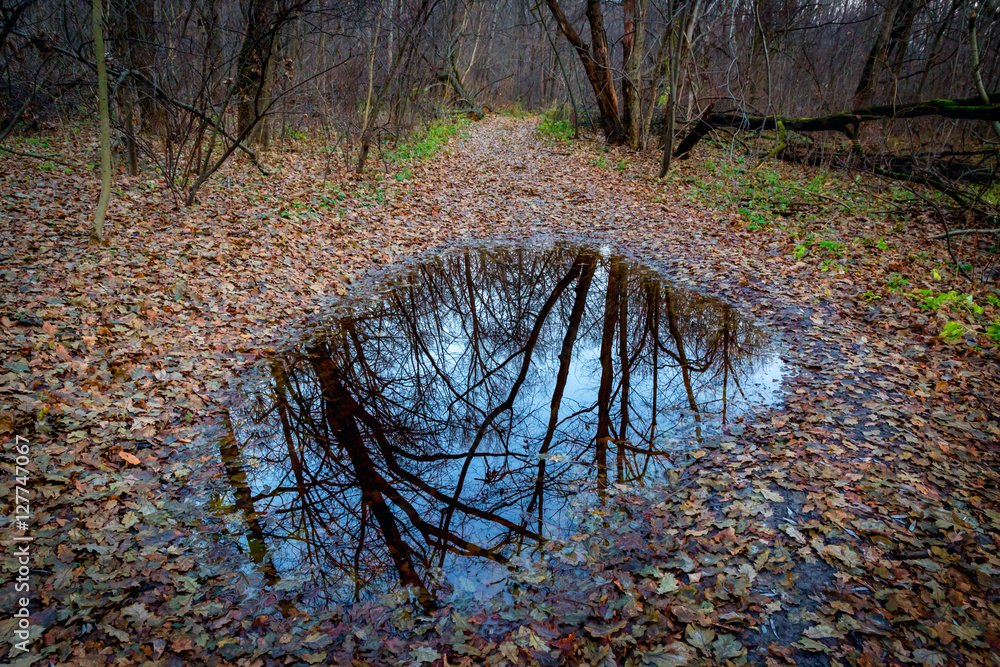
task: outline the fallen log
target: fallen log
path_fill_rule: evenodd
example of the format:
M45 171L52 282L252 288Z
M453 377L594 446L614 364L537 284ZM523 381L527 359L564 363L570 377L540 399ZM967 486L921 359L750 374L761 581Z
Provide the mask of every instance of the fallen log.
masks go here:
M689 157L690 151L705 135L709 133L714 126L708 119L712 118L716 114L713 114L714 102L708 106L708 107L685 137L678 145L674 153L674 157L681 159L685 159Z
M694 126L680 142L674 152L674 156L681 159L688 157L692 148L713 128L730 127L745 131L778 130L780 124L787 130L803 133L829 131L842 133L853 142L856 138L858 126L863 123L881 120L906 119L929 116L966 120L1000 121L1000 92L988 95L989 105L978 96L959 100L934 99L902 105L874 105L821 117L755 116L737 113L714 113L710 111L702 115Z

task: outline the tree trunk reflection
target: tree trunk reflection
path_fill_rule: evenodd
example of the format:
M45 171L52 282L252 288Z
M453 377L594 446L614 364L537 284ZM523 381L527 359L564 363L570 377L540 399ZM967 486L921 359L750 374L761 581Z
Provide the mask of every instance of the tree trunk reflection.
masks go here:
M582 490L593 489L604 503L609 482L609 448L614 445L615 480L634 484L670 465L664 456L686 439L700 440L759 399L760 378L775 366L765 335L721 302L667 286L653 274L620 259L570 247L547 250L472 250L421 265L374 305L316 337L302 351L271 360L265 388L249 393L233 415L233 433L219 445L235 505L246 523L251 555L272 585L280 577L301 577L303 594L315 602L358 599L402 585L409 588L420 605L430 609L450 589L486 590L506 572L500 565L524 550L568 529L566 509Z

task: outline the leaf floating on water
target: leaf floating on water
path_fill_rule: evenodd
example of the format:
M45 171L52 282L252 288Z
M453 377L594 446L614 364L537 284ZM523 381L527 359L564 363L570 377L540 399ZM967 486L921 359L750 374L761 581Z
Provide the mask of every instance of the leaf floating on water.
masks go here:
M428 646L421 645L414 648L409 651L409 653L417 665L428 663L431 663L441 658L441 655L439 651Z

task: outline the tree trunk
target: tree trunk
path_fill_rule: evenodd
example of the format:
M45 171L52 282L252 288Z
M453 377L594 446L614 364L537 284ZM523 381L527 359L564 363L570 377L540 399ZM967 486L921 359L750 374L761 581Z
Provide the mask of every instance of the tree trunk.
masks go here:
M554 59L560 70L569 96L573 111L572 121L573 125L573 139L579 138L579 112L578 107L573 90L574 86L565 68L557 46L549 32L545 23L543 15L539 7L535 6L541 27L552 50Z
M120 15L124 15L125 33L125 61L129 69L137 71L147 78L153 78L154 58L154 37L153 30L154 10L152 0L125 0ZM153 123L155 116L155 100L150 94L138 93L139 128L147 128ZM129 103L135 103L133 98Z
M663 151L661 162L661 167L658 178L665 178L671 166L673 139L675 132L675 102L673 96L673 92L669 92L667 100L666 117L662 134Z
M322 404L325 424L329 429L333 439L348 456L362 492L362 502L367 505L378 523L382 536L399 577L400 584L413 587L422 606L429 611L436 606L436 601L425 585L412 556L412 548L403 538L396 518L389 507L389 503L393 502L405 512L409 509L408 504L384 477L379 472L366 446L353 409L357 404L339 379L333 363L321 347L310 348L310 358L322 392Z
M918 3L914 1L903 1L900 8L897 12L894 20L887 51L887 64L891 62L893 81L893 90L897 86L908 45L913 22L918 8Z
M624 105L623 123L626 128L629 146L636 150L644 148L645 139L644 122L641 106L643 87L642 71L641 67L644 53L645 19L648 0L626 0L624 4L625 14L625 36L623 40L623 62L625 74L622 84L622 94Z
M135 108L135 97L131 90L124 90L122 97L124 100L125 131L128 165L128 172L130 176L134 176L138 175L138 159L135 132L134 114Z
M702 441L702 419L693 388L690 363L686 354L682 335L677 324L677 318L669 288L665 292L665 300L668 328L670 334L674 341L686 395L688 400L688 405L694 418L696 439L700 445Z
M393 57L392 64L374 101L366 105L366 114L365 121L362 131L362 145L355 173L363 173L369 154L372 141L372 124L378 116L385 101L391 84L395 79L403 63L407 64L406 70L410 64L414 42L413 37L415 32L427 22L430 14L429 0L423 0L416 12L413 22L409 27L403 39L399 40L399 46Z
M226 415L225 421L226 435L219 441L220 457L233 495L235 507L242 513L247 529L246 537L251 560L258 566L258 570L264 575L267 585L272 586L277 583L277 572L267 545L264 524L255 508L253 490L247 482L239 442L235 437L230 417Z
M622 0L623 14L622 61L621 69L624 73L621 83L621 98L623 102L622 115L622 123L626 129L630 144L632 140L632 108L629 102L635 90L633 73L631 67L635 48L636 30L636 0Z
M730 127L753 131L777 130L780 123L793 132L835 131L853 139L859 124L881 120L905 119L932 116L963 120L979 120L992 122L1000 120L1000 93L987 94L988 104L980 96L958 100L933 99L904 105L876 105L819 117L750 116L730 113L711 113L711 106L675 149L674 156L683 159L705 134L714 127Z
M618 434L616 452L616 480L619 484L624 482L624 471L625 453L628 441L627 434L629 426L630 368L628 352L628 266L622 261L618 266L619 280L619 361L621 375L620 390L620 424Z
M685 5L679 12L676 23L668 25L663 34L660 52L657 57L662 58L662 64L658 72L666 78L667 96L666 120L661 137L664 152L662 156L659 178L664 178L671 167L671 152L674 138L677 107L680 98L681 64L691 51L694 38L694 32L701 13L702 0L696 0L693 5ZM688 119L692 115L689 108ZM715 103L709 105L710 110Z
M862 73L855 91L854 107L863 107L872 103L878 80L879 71L885 66L890 48L892 34L900 4L906 4L904 0L895 0L886 7L876 36L865 62Z
M986 104L990 104L990 97L986 90L982 79L980 58L976 28L977 13L974 11L970 13L968 24L972 73L975 86L981 100ZM994 120L991 125L997 138L1000 139L1000 121Z
M91 243L101 243L103 239L103 228L109 200L112 174L110 136L110 119L108 99L108 82L103 35L103 17L102 0L92 0L93 17L92 21L98 82L101 159L101 187L99 200L90 232Z
M622 143L625 139L625 131L620 119L619 103L616 95L611 64L610 50L608 44L600 0L588 0L586 14L590 25L593 44L594 59L597 64L596 72L598 76L599 85L595 90L602 113L602 124L609 143Z
M588 0L586 12L591 31L593 46L584 42L566 16L557 0L545 0L560 30L577 52L589 81L594 91L601 119L601 124L606 140L610 144L619 144L626 140L626 133L621 118L613 79L606 33L600 6L600 0Z
M937 63L941 55L942 43L943 36L949 31L953 19L964 0L952 0L949 11L945 18L940 24L931 43L921 76L920 82L917 87L915 95L918 99L921 97L930 72Z
M274 0L250 0L247 8L246 21L246 31L237 58L237 68L235 94L237 101L237 118L238 136L246 137L247 143L257 143L260 137L257 131L251 131L251 127L259 119L261 100L265 93L267 65L270 58L273 36L268 34L270 21L274 10Z
M222 60L222 47L221 22L216 5L216 0L206 0L203 10L201 14L203 27L205 34L205 45L202 64L203 70L206 74L206 83L210 84L217 79L220 74L217 69L219 64ZM210 100L213 104L222 101L216 91L216 87L209 85Z
M113 50L125 65L125 69L137 72L147 77L153 77L153 45L152 32L153 10L150 0L131 0L109 10L112 17L111 24L115 26L112 36ZM136 135L138 130L152 123L155 107L154 98L130 85L123 85L118 88L117 102L120 118L124 120L128 171L131 176L138 175L138 161ZM137 124L136 115L139 111Z
M544 504L544 485L548 452L556 430L562 400L570 369L573 348L575 344L589 294L597 262L596 254L582 253L577 258L576 263L583 266L575 292L575 298L571 309L566 332L558 358L559 362L555 386L550 404L549 422L539 452L539 461L534 494L527 511L531 513L537 504L538 535L542 535Z

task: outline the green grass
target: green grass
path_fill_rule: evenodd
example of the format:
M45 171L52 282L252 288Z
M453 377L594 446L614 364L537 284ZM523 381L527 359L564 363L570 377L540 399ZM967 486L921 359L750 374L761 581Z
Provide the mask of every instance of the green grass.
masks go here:
M392 149L385 153L386 161L393 164L400 164L427 159L440 152L452 137L459 136L467 127L471 121L462 117L435 120L423 131L398 144Z
M786 215L793 200L780 173L767 167L755 170L747 166L740 155L733 160L726 160L719 163L707 159L704 164L704 178L697 177L684 181L691 184L688 197L691 201L722 210L733 207L747 223L750 230L762 229L771 226L778 218Z
M568 120L558 120L543 116L537 128L537 134L542 141L551 142L571 142L573 139L573 124Z

